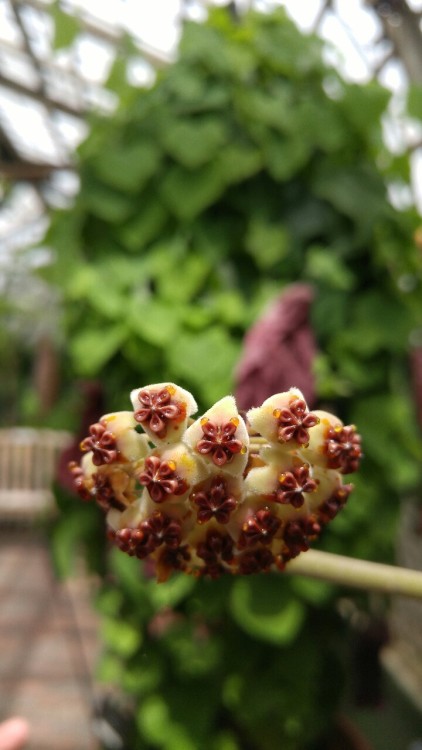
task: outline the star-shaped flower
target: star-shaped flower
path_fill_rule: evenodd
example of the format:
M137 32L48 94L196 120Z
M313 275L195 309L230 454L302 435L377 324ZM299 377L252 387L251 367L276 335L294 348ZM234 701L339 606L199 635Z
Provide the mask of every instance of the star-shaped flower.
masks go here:
M310 541L320 534L321 528L314 516L310 516L292 520L287 522L283 534L283 539L288 551L282 554L282 558L285 562L292 558L297 556L301 552L307 551L310 546Z
M69 463L68 469L72 475L73 485L80 498L84 501L89 501L93 500L92 487L92 480L85 475L83 468L74 461Z
M301 445L307 445L309 442L309 429L317 425L319 421L318 417L311 413L308 408L304 399L292 397L290 400L289 406L274 410L273 415L277 421L277 432L278 440L283 443L294 440Z
M261 572L268 571L274 561L274 556L268 548L261 548L254 550L247 550L240 556L238 570L239 574L244 575L249 575Z
M181 524L177 519L171 518L160 511L156 511L136 528L125 528L117 531L115 535L115 542L120 549L131 556L135 556L140 559L144 559L150 554L163 544L167 545L170 549L175 549L179 546L181 538Z
M184 419L184 415L181 404L173 401L171 392L168 388L164 388L155 393L146 389L140 390L137 397L140 404L134 415L137 422L143 425L147 425L153 433L156 433L159 438L165 438L167 431L167 426L170 421L177 418Z
M183 441L194 455L201 459L201 464L206 467L207 473L215 473L215 468L221 469L225 473L235 476L241 476L246 467L248 456L249 438L245 422L237 411L235 400L232 396L226 396L215 404L199 419L189 426L183 437Z
M197 556L204 560L207 565L217 565L221 559L226 562L231 562L233 555L233 548L234 544L230 535L226 533L222 533L216 530L208 530L205 540L198 543L197 548Z
M328 466L332 469L337 469L344 474L352 473L358 469L362 454L361 443L361 438L354 425L344 426L339 425L328 429L326 436L325 450L328 460Z
M221 467L232 460L233 456L241 452L242 448L242 442L235 438L236 431L239 421L234 419L220 425L214 423L207 419L200 422L204 438L198 441L196 448L201 455L210 455L214 464L218 467Z
M257 543L261 543L266 545L271 544L274 536L281 526L281 520L266 508L259 510L244 522L238 544L239 548L251 546Z
M177 465L175 461L163 461L157 456L149 456L145 461L144 469L139 475L139 482L146 487L151 498L155 503L160 503L174 495L178 496L184 494L188 488L187 484L176 472Z
M227 484L223 477L218 476L212 480L209 490L203 490L197 493L192 496L192 501L197 507L197 519L198 523L205 523L214 517L218 523L227 524L232 513L236 508L237 504L236 500L229 492Z
M345 484L337 488L330 497L319 506L317 510L319 521L324 524L326 524L333 520L338 513L345 505L353 488L353 484Z
M197 411L197 405L192 395L187 391L173 383L162 383L142 387L131 392L131 400L133 405L135 422L139 423L154 444L162 446L180 442L181 437L187 426L188 418Z
M247 418L252 428L271 443L284 445L288 443L290 447L304 447L310 442L309 430L319 424L319 418L315 413L311 413L300 390L292 387L290 390L270 397L261 406L249 410Z
M92 475L94 486L92 491L97 503L103 510L107 512L112 508L122 511L127 507L121 500L116 497L110 476L106 474L98 472Z
M82 451L92 451L92 461L97 466L111 463L117 459L118 453L115 434L106 428L108 427L100 421L90 426L90 435L81 442L80 447Z
M310 477L310 467L307 464L294 468L290 471L284 472L279 475L279 484L275 494L275 501L281 504L291 505L295 508L299 508L303 506L305 499L303 493L307 493L314 492L317 487L317 482Z

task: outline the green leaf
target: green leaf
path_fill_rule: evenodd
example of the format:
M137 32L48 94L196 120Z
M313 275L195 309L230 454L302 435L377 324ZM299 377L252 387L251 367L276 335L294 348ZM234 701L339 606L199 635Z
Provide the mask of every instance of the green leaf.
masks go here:
M235 735L228 731L219 732L214 738L213 736L211 750L240 750L240 746L237 739Z
M175 573L166 581L157 585L155 579L148 582L146 586L146 590L154 608L159 609L176 606L188 596L192 591L195 585L195 579L182 573Z
M233 585L230 602L230 609L235 620L240 627L252 636L277 645L286 645L295 639L303 623L305 615L304 605L299 601L290 597L285 583L279 575L269 575L264 577L236 580Z
M322 286L326 285L338 290L349 291L355 286L356 280L355 276L352 272L342 261L335 248L326 248L315 246L309 248L306 255L305 275L314 281L319 282Z
M227 130L224 120L218 117L206 116L198 117L182 120L166 120L162 127L161 138L162 145L175 160L188 169L194 169L201 166L207 162L211 161L227 141Z
M106 86L109 90L114 92L119 95L128 87L127 72L127 60L126 56L122 54L118 54L115 59L111 67L109 74L105 83Z
M160 193L165 203L177 218L183 221L190 221L218 198L224 189L224 176L218 162L214 161L195 171L189 171L179 166L170 167L161 182L160 187Z
M89 524L89 519L88 515L84 510L79 508L74 510L71 515L67 514L67 518L56 524L51 539L51 546L54 565L56 573L63 578L69 576L72 572L75 565L77 554L77 547L82 535L82 529L86 529Z
M184 32L180 44L180 53L185 62L194 68L198 66L198 63L214 75L226 76L230 76L231 71L230 60L221 34L214 28L209 25L187 22L184 27Z
M248 121L250 119L256 120L270 127L274 127L282 133L290 132L293 128L295 124L294 109L292 106L293 102L293 90L290 84L278 82L271 82L271 87L269 91L256 88L243 88L236 90L235 94L234 105L240 119Z
M70 344L70 352L75 364L76 371L85 376L93 376L117 353L126 337L127 331L125 327L118 325L114 325L107 328L86 328L78 332L74 337Z
M107 647L116 654L124 658L128 658L134 655L142 644L142 634L140 628L120 619L116 619L107 618L101 622L101 637Z
M100 682L106 683L108 685L117 685L121 683L124 675L124 671L121 659L114 654L107 653L102 655L101 659L97 667L95 675L96 679Z
M134 694L138 698L159 689L160 683L164 677L160 662L155 656L142 652L141 662L138 666L139 659L132 660L129 664L125 665L125 671L121 678L121 684L124 691Z
M222 397L230 389L230 377L239 355L239 344L234 341L224 329L218 326L213 326L198 335L181 332L177 339L169 344L168 353L168 363L175 375L196 387L206 403L215 401Z
M306 602L312 605L320 606L325 605L329 602L333 595L333 587L331 584L321 581L300 576L293 576L291 583L291 587L294 594L298 596Z
M112 144L92 161L92 165L98 177L111 187L116 189L135 193L143 188L146 183L157 171L160 161L160 152L155 143L144 141L130 145L120 144Z
M415 83L409 85L408 89L407 102L407 107L409 115L414 118L422 121L422 86L419 84L413 84Z
M265 270L271 268L285 256L289 249L289 237L286 229L284 225L256 216L251 220L246 238L246 247L248 251L255 260L258 267Z
M56 1L51 8L50 13L54 22L54 33L53 48L56 50L63 48L69 47L73 42L82 29L79 21L76 17L63 12L60 8L58 2Z
M422 455L421 441L418 435L411 402L403 396L395 396L382 394L359 399L355 404L352 413L352 419L358 426L363 439L363 452L379 467L378 472L390 488L400 491L408 491L414 489L420 480L420 471L419 466Z
M125 600L130 602L131 608L133 612L137 607L138 616L143 620L148 620L152 615L152 610L149 599L145 590L145 581L143 577L141 565L137 559L124 554L115 547L110 554L110 568L125 596Z
M321 51L322 41L314 37L304 37L292 22L287 19L283 8L272 14L271 19L263 19L254 36L254 44L259 55L271 72L280 74L294 80L299 79L314 70L322 70Z
M184 725L176 721L171 717L168 706L163 698L157 694L145 698L142 703L137 714L137 720L140 730L147 741L164 750L198 750L198 747L187 731Z
M111 617L118 617L123 600L123 593L115 588L113 589L103 589L97 594L95 602L97 610L104 615Z
M376 81L372 81L365 85L359 84L350 84L343 86L342 95L338 102L338 107L347 113L348 119L365 138L369 140L375 131L380 132L380 122L391 96L391 92L384 88Z
M84 182L80 195L80 202L97 217L111 223L116 224L126 219L133 211L134 206L128 197L98 181L92 177L87 177Z
M136 217L132 219L119 229L119 236L128 250L135 252L139 250L156 238L163 229L169 214L156 195L150 193L145 198L138 210Z
M173 255L169 257L173 262L172 266L169 270L165 269L163 273L157 275L157 289L160 295L165 301L174 306L179 302L186 302L195 297L204 285L210 272L210 265L207 258L199 254L187 254L186 251L178 258Z
M259 150L250 144L234 143L229 143L219 155L217 161L219 170L225 183L229 185L246 180L256 174L262 168L263 162L263 157Z
M365 293L361 293L356 302L346 330L340 331L334 339L333 343L337 351L341 352L346 350L354 352L362 357L366 357L377 354L383 349L399 352L406 352L408 348L408 339L412 324L412 317L394 298L390 298L387 307L385 303L385 298L382 292L373 290Z
M312 183L313 191L319 196L330 202L337 210L355 221L359 229L361 227L367 232L373 229L373 222L388 216L388 205L386 201L385 186L379 175L370 166L360 164L348 167L340 167L324 163L316 171Z
M221 641L218 637L208 638L198 637L191 622L178 622L166 634L165 648L173 663L174 668L181 677L197 678L202 677L209 679L211 675L216 674L217 669L221 666Z
M140 301L135 298L126 310L125 316L127 325L147 342L158 347L162 347L168 344L175 336L179 326L179 317L177 309L154 298L147 300Z
M216 292L209 301L212 311L221 322L229 326L244 326L245 322L248 318L249 310L248 306L244 299L238 290L232 289L226 291Z
M293 177L293 175L303 168L308 161L310 157L311 150L309 144L302 138L298 136L289 138L285 138L268 133L265 139L262 143L262 149L264 153L266 166L268 171L275 180L280 181L285 181Z

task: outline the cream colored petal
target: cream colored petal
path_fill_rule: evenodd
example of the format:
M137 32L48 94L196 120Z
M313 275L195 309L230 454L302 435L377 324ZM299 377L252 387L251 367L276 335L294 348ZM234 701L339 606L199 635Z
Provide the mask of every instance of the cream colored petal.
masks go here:
M179 442L188 424L189 417L197 411L197 404L191 393L175 384L167 382L168 383L153 384L132 390L130 397L134 410L134 414L142 407L138 397L141 391L146 391L152 394L156 394L165 389L169 391L173 403L180 406L181 412L180 416L167 422L164 436L160 437L149 427L147 423L142 423L141 425L145 432L153 443L158 446L163 446Z
M247 418L253 430L261 435L269 441L274 443L278 443L278 419L274 413L278 410L289 407L292 401L299 398L305 400L303 394L299 389L293 387L288 391L276 394L265 400L261 406L249 410L247 414Z
M133 430L128 430L117 439L117 448L124 458L131 462L134 462L146 457L150 451L148 438L146 434L140 434Z
M185 433L183 441L191 450L195 456L199 458L211 473L220 472L229 474L233 476L241 476L246 468L248 459L249 437L245 422L239 414L237 409L235 400L233 396L227 396L217 402L189 427ZM208 421L217 427L221 427L231 421L237 428L232 438L241 442L242 446L240 452L229 455L229 459L222 465L217 465L213 459L214 452L203 454L198 451L198 443L206 437L203 428Z
M83 455L80 464L82 470L85 478L90 478L93 474L98 472L98 467L94 464L92 460L93 456L93 452L89 451Z
M316 491L307 494L308 502L311 511L315 512L321 504L330 498L334 492L342 486L342 475L338 472L333 470L325 469L316 465L313 470L313 479L318 482Z
M308 461L313 464L323 467L327 467L327 458L325 452L325 445L328 430L332 427L339 427L343 426L342 421L334 415L328 412L320 410L316 410L312 412L320 419L320 423L313 427L309 431L310 440L307 447L300 450L301 455Z
M108 430L110 430L115 436L117 438L128 430L135 428L137 424L132 411L121 411L119 412L111 413L103 416L100 421L106 424Z

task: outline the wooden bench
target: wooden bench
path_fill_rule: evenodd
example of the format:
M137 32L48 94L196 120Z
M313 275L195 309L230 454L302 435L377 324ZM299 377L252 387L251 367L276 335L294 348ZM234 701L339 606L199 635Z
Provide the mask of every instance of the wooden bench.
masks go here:
M51 513L55 506L54 498L51 488L60 454L72 442L72 436L69 432L42 428L38 429L26 427L0 428L0 521L13 520L32 520L41 515Z

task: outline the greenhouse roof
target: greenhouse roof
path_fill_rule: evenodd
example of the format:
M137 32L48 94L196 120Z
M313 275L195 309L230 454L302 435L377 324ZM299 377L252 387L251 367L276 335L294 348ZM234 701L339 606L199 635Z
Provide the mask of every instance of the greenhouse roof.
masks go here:
M5 200L0 210L0 249L7 251L33 244L41 238L46 225L45 205L66 206L79 186L74 166L75 149L87 132L87 114L93 111L112 111L118 99L105 85L119 50L130 38L131 56L127 74L135 85L146 85L154 77L154 70L175 58L182 21L187 18L203 20L210 5L228 5L224 0L154 0L61 0L0 0L0 172ZM403 27L405 20L396 11L397 1L380 3L373 0L319 0L266 2L262 0L231 3L232 10L240 12L252 7L265 11L282 5L304 31L315 31L328 42L326 55L348 79L364 82L376 77L399 97L404 95L409 78L414 80L421 74L419 68L413 72L408 59L404 60L395 36ZM421 128L393 118L386 126L386 137L396 150L410 148L413 153L415 178L422 171L420 154ZM415 13L419 24L422 0L407 3Z

